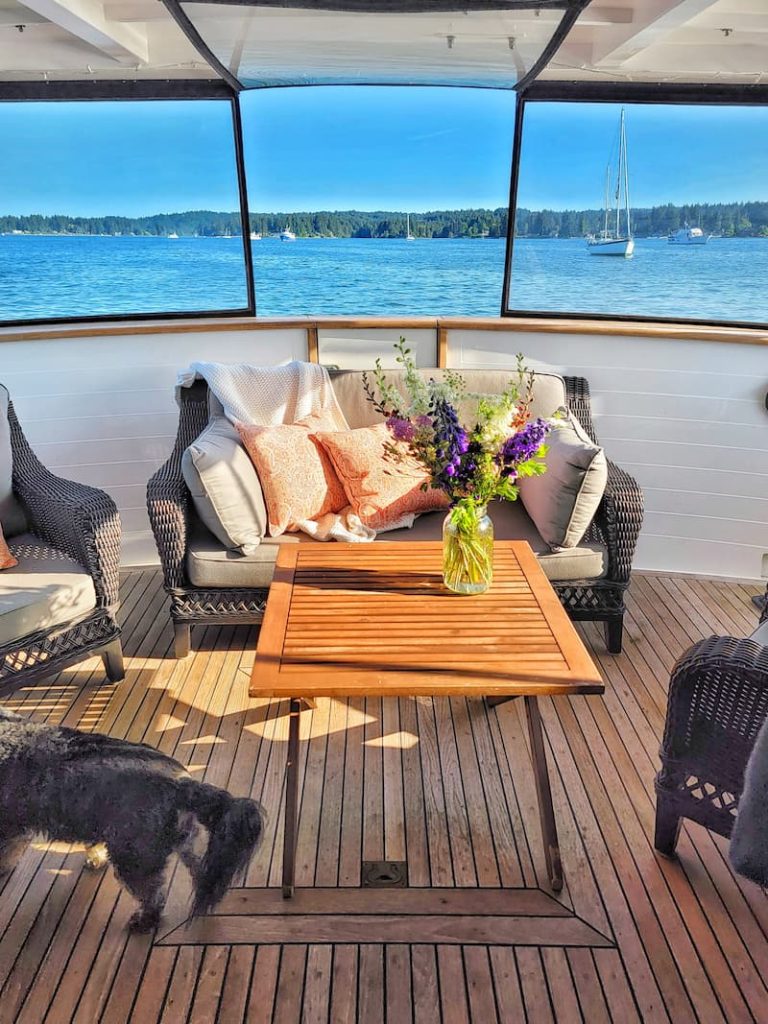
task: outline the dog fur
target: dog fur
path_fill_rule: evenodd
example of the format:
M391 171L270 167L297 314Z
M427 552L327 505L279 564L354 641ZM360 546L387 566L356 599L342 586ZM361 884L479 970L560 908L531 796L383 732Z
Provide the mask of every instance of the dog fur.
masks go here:
M129 925L135 931L150 931L158 925L165 903L165 865L175 850L193 878L192 916L206 913L219 901L235 877L243 874L263 833L263 811L255 801L233 797L225 791L193 779L181 764L147 745L132 743L101 734L30 722L0 707L0 876L11 870L33 836L42 833L51 840L85 844L88 865L96 869L111 860L117 877L140 904ZM196 852L207 832L207 846L202 856Z
M764 888L768 888L768 719L759 731L746 768L744 788L740 798L736 821L733 828L729 852L730 861L736 871Z

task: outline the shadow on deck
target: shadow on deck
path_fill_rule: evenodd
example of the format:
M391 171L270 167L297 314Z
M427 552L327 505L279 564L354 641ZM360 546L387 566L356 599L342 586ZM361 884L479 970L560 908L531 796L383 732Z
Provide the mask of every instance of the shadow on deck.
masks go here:
M715 633L743 636L755 627L754 586L659 576L634 576L623 655L607 655L597 626L581 629L607 683L605 696L541 699L567 885L556 899L547 888L521 701L490 711L478 701L417 699L322 700L303 719L303 789L297 859L298 894L288 913L279 896L281 805L287 737L287 701L247 698L255 630L211 627L195 632L195 656L176 663L159 574L150 571L125 573L122 592L128 676L119 686L104 685L100 662L93 659L46 682L16 691L4 704L31 718L101 731L150 743L184 762L198 778L260 799L269 814L267 835L242 887L231 891L211 918L186 925L187 880L173 870L166 920L155 937L129 936L124 928L134 906L108 871L98 876L84 871L82 850L35 843L3 886L0 906L0 1022L15 1022L251 1022L438 1022L587 1021L764 1021L768 1004L768 901L761 889L733 876L726 862L726 842L693 825L684 826L678 862L663 861L653 853L654 780L670 667L695 639ZM406 860L410 890L360 889L362 860Z

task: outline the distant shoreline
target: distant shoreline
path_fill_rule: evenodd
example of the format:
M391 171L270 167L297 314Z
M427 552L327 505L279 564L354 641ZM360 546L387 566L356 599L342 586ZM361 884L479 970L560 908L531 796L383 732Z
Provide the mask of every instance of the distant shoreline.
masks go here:
M218 236L186 235L118 234L101 234L85 232L50 232L16 231L14 232L0 232L0 237L93 238L116 238L170 240L217 240L242 241L242 235ZM400 236L373 237L347 236L309 235L304 236L296 235L296 241L393 241L402 240ZM507 241L503 236L455 235L448 237L432 236L418 237L416 241ZM514 241L550 241L554 242L583 241L587 235L562 236L540 235L523 235L517 234ZM746 240L755 239L768 241L768 234L742 234L736 235L711 235L711 240ZM658 240L667 241L667 235L632 235L638 241ZM279 241L279 234L264 236L256 241Z
M510 212L505 207L435 210L408 214L398 211L367 211L351 210L250 213L248 230L268 239L288 230L298 238L405 238L409 227L415 238L506 238ZM199 237L243 238L239 211L193 210L133 217L113 215L80 217L67 214L0 215L0 234L15 234L64 236ZM633 233L636 238L662 237L689 224L708 234L726 237L768 237L768 200L735 203L667 205L631 208ZM516 208L515 227L517 238L580 238L599 233L605 226L605 212L600 209L562 210Z

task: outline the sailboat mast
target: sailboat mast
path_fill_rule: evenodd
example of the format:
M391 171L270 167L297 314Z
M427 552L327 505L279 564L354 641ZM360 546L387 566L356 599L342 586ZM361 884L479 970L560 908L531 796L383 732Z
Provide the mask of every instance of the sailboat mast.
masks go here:
M628 176L628 161L626 137L624 109L622 107L621 118L622 147L624 166L624 182L625 204L627 237L631 239L632 235L630 213L629 181Z
M619 137L619 148L617 166L617 176L615 196L616 208L616 216L615 237L620 239L620 201L621 185L624 137L624 111L622 107L621 115Z

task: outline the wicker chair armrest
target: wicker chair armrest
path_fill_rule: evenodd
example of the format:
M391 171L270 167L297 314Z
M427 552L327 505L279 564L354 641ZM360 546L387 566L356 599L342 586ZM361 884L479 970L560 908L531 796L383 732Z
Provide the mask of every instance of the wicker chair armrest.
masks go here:
M173 454L147 482L147 508L161 563L166 589L172 590L183 587L186 582L185 562L189 528L189 493L181 472L181 452L174 450Z
M173 591L188 585L186 573L186 554L190 523L190 495L182 474L182 458L185 450L208 424L208 388L204 381L197 381L192 387L180 389L177 397L179 404L179 423L173 450L168 459L149 480L147 488L147 507L164 575L166 590Z
M44 466L32 450L13 409L13 402L8 403L8 413L13 461L13 490L26 507L32 529L35 535L80 563L91 574L98 608L110 608L113 613L118 608L120 581L120 517L114 501L103 490L57 476Z
M671 675L665 729L660 753L667 770L673 769L676 762L695 760L702 764L724 763L729 766L731 779L741 780L747 757L762 724L768 716L768 648L750 639L712 636L696 643L678 659Z
M605 493L595 518L594 530L608 548L608 580L619 582L629 582L633 557L642 524L644 503L641 489L635 480L616 464L608 460L608 476ZM565 376L567 407L576 417L594 443L599 445L592 418L590 392L587 380L579 377Z
M10 405L9 409L13 454L13 488L26 508L32 532L54 547L64 552L86 569L93 579L98 607L116 610L119 602L119 577L121 526L115 502L102 490L55 475L42 464L29 446Z
M606 488L595 518L595 525L605 541L608 551L608 578L613 581L629 582L634 554L642 524L644 505L642 492L635 479L609 459Z

